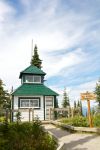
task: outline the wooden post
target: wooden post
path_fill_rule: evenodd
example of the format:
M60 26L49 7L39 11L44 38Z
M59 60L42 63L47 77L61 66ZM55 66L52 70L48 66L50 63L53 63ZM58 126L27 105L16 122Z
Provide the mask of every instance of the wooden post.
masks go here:
M34 119L34 107L32 110L32 122Z
M94 127L93 126L91 115L90 104L90 100L87 100L88 108L88 116L90 127Z
M51 108L49 108L49 120L51 120Z
M31 117L30 113L31 109L29 107L29 123L30 121L30 115Z
M87 91L88 92L82 93L81 94L81 100L87 100L88 110L88 118L90 126L91 127L93 127L93 124L91 115L90 104L90 100L95 100L96 96L95 94Z
M71 111L71 115L73 119L74 113L74 109L72 107Z
M70 116L70 108L68 108L68 119Z

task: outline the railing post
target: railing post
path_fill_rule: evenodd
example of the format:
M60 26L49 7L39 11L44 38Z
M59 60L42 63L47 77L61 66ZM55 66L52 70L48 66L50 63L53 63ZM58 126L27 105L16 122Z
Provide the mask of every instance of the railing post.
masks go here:
M51 120L51 108L49 108L49 120Z
M74 113L74 109L72 107L71 111L72 117L73 119Z
M31 109L29 107L29 123L30 121L30 113Z
M34 119L34 107L32 110L32 122Z

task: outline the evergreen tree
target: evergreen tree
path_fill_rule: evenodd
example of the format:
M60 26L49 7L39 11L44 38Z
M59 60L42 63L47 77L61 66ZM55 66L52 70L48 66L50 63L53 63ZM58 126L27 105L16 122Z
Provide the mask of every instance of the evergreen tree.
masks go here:
M68 94L66 92L66 87L64 90L63 96L63 100L62 104L63 108L67 108L65 107L70 106Z
M99 108L100 106L100 78L97 84L96 82L96 87L94 92L96 95L96 100L98 103Z
M80 107L80 101L78 99L77 107Z
M74 101L74 110L77 106L76 105L76 101Z
M7 91L5 91L3 86L4 86L3 82L0 78L0 107L3 108L7 107L5 108L9 107L10 101L10 96Z
M42 62L39 57L37 46L38 45L35 45L34 50L34 55L32 57L31 61L31 65L33 65L41 69Z
M82 102L80 100L80 115L84 116L83 115L82 106Z
M83 116L82 107L82 102L78 100L77 104L75 100L74 103L74 115L79 115Z

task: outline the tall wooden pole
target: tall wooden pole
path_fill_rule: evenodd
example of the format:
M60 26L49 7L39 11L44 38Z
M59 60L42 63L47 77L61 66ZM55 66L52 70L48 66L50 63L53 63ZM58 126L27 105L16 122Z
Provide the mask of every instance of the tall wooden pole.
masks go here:
M96 96L95 94L87 91L86 93L81 93L81 100L87 100L88 110L88 118L90 126L91 127L93 127L93 124L91 114L90 104L90 100L95 100Z
M88 108L88 116L90 127L93 127L92 119L91 115L90 104L90 100L87 100Z

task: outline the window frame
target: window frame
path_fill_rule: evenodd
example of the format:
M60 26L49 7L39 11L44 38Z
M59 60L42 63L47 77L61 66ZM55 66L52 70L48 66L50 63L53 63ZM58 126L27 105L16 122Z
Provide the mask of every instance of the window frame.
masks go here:
M45 106L46 108L51 107L49 106L53 107L54 107L54 96L45 96L45 102L46 100ZM49 102L49 105L47 105L48 101L51 101L52 98L52 106L51 106Z
M28 97L30 98L26 97L28 98L24 97L20 97L19 100L19 107L22 108L29 108L40 109L40 97L34 97L32 98ZM29 107L25 106L27 107L23 106L21 106L21 101L23 100L26 101L24 100L29 100ZM37 107L31 106L30 105L30 101L32 100L37 100L38 102L38 106Z
M30 75L25 75L25 79L24 83L41 83L41 76L37 75ZM33 82L26 82L26 77L29 76L30 77L31 76L32 78ZM34 76L35 77L39 77L39 81L38 82L34 82Z

